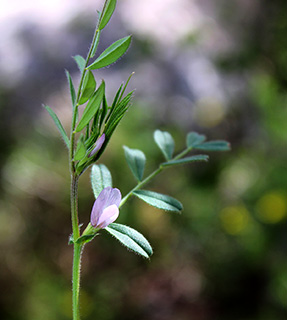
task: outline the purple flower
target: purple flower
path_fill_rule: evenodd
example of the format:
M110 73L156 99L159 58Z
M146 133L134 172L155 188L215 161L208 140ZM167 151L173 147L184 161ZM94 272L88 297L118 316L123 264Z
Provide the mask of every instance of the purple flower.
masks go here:
M105 140L105 134L102 134L100 138L97 139L93 149L89 154L88 157L92 157L93 156L99 151L103 144Z
M116 220L119 214L119 205L121 201L121 192L117 188L105 187L101 192L94 203L91 214L91 222L92 226L99 229L103 229Z

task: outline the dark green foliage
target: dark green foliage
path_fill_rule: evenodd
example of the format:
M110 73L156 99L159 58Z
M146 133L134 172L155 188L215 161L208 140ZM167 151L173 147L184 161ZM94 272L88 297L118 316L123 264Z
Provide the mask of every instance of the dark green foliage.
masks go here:
M102 53L92 64L87 67L92 70L97 69L99 69L110 65L117 61L128 49L130 45L131 41L131 36L127 36L127 37L120 39L115 42Z

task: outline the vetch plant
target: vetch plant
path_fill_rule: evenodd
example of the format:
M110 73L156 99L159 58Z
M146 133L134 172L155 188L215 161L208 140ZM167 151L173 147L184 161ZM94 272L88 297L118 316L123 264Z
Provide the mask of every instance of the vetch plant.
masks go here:
M162 153L164 160L155 171L145 177L144 172L146 160L145 154L140 150L124 146L124 155L130 169L137 182L136 186L122 198L120 190L113 187L111 174L108 168L103 164L96 164L102 155L118 125L131 105L133 91L126 93L127 86L130 80L131 76L119 88L112 99L106 96L105 81L97 82L92 71L111 65L126 53L131 43L131 35L116 41L101 53L97 55L97 50L101 33L108 23L116 7L116 0L105 0L103 8L99 15L98 21L89 51L86 58L78 55L74 57L81 74L79 85L76 91L72 79L68 71L66 73L70 90L72 115L70 135L68 136L56 114L49 106L45 106L55 123L69 152L69 162L71 178L71 211L72 233L68 242L74 246L72 279L73 305L73 320L80 320L79 304L81 256L85 245L94 239L96 235L104 230L115 238L130 250L145 258L149 258L153 252L149 243L144 236L132 228L115 222L123 206L131 196L135 196L150 205L166 211L181 212L182 204L177 200L170 196L143 189L156 175L170 167L197 161L208 161L208 156L204 154L188 155L192 150L209 151L224 151L229 150L229 144L225 141L206 141L206 136L193 132L187 133L186 148L178 154L174 156L175 143L170 133L158 130L154 131L154 140ZM90 221L82 232L78 212L78 185L80 177L91 166L91 184L95 199L91 212ZM78 113L81 108L81 115Z

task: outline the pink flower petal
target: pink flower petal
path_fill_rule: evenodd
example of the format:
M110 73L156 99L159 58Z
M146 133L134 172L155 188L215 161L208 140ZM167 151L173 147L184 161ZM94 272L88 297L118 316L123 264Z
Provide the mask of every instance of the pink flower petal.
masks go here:
M121 201L121 194L118 188L107 187L103 189L94 203L91 214L91 222L92 226L97 227L99 227L106 218L106 216L107 212L105 210L111 207L116 207L117 209L117 214L114 220L108 223L108 224L112 222L117 218L118 214L118 207ZM100 227L103 228L105 227Z
M116 205L112 205L104 209L100 217L96 226L96 228L100 228L102 229L108 226L108 225L116 220L119 214L119 210L117 206Z
M110 204L108 205L114 204L118 207L121 201L121 193L119 189L115 188L113 188L110 193L110 194L109 198L107 202Z

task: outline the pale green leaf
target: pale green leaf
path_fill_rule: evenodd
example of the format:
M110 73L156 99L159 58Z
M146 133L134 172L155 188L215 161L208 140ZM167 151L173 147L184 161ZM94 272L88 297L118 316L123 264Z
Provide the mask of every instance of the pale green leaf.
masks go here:
M71 76L70 75L68 71L66 69L66 74L68 81L70 90L70 94L73 107L75 106L76 96L75 90L74 87Z
M167 195L162 194L151 191L145 190L137 190L132 193L142 200L151 205L157 208L169 211L179 212L183 209L182 205L179 201L174 198Z
M62 125L59 119L55 113L49 106L45 105L44 106L45 108L48 112L52 118L58 129L68 149L70 148L70 142L65 130Z
M115 223L113 223L104 229L108 232L129 249L138 254L146 258L149 258L152 254L153 253L152 248L147 240L142 234L137 231L136 230L124 225Z
M115 62L126 52L130 45L131 41L131 36L130 36L123 38L115 42L102 53L88 68L93 70L105 67Z
M156 143L161 150L166 160L170 160L172 157L174 150L174 141L170 133L158 130L157 129L154 133L154 139Z
M205 135L198 134L197 132L191 132L187 134L186 142L187 148L192 148L196 145L200 144L206 140L206 139Z
M89 101L83 113L82 117L77 126L76 131L77 132L81 131L90 121L93 118L101 104L105 90L105 83L103 80L102 83L94 94Z
M82 56L78 55L74 56L73 57L74 61L75 60L80 71L83 72L83 71L85 67L86 61Z
M109 0L107 3L107 4L104 9L101 20L99 25L99 29L101 30L106 26L110 19L115 9L117 0Z
M208 161L208 158L210 158L206 155L195 155L193 156L192 156L176 160L172 160L161 164L161 166L166 167L175 165L179 165L193 162L198 161Z
M128 148L127 146L124 146L125 157L128 164L133 174L138 181L141 181L143 177L144 170L146 159L145 155L141 150Z
M215 141L204 142L206 143L199 144L193 147L196 149L208 151L229 151L230 149L230 145L227 141L219 140L213 140Z
M104 188L108 187L112 187L112 177L110 172L106 166L102 164L98 164L100 165L93 165L91 171L91 183L93 191L95 198L97 198L100 193Z

